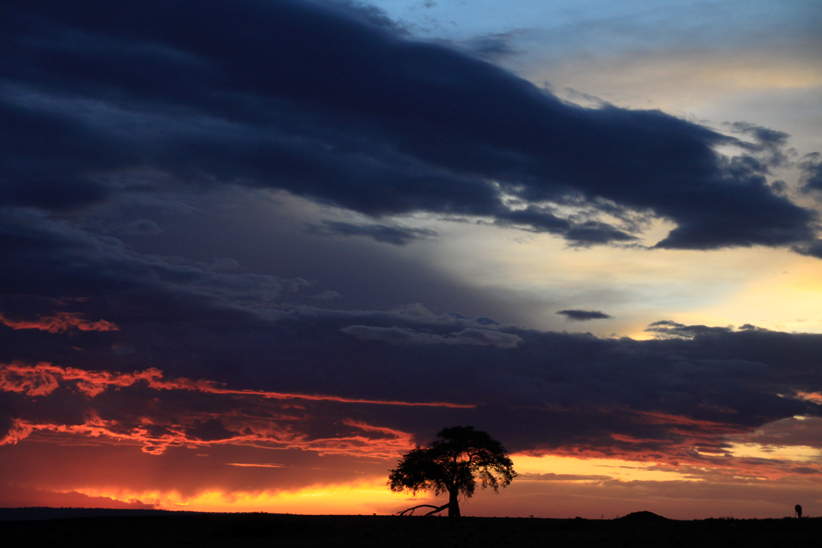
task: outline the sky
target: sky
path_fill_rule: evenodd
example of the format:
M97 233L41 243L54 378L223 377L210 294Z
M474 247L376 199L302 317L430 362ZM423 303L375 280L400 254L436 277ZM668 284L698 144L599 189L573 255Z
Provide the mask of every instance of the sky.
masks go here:
M463 503L463 515L611 518L643 509L676 519L784 517L799 503L807 515L822 515L822 132L822 5L816 0L625 0L507 0L203 0L9 1L0 6L0 506L70 506L323 514L389 514L435 499L390 492L386 477L405 451L429 443L444 426L472 425L504 443L519 476L498 494L483 490Z

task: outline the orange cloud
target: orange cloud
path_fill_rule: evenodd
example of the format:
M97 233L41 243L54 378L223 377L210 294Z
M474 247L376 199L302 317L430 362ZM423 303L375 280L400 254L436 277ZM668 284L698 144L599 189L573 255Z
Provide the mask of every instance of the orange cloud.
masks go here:
M72 329L78 329L82 331L114 331L119 330L119 327L113 323L105 320L101 320L94 322L83 319L81 313L59 312L54 316L39 316L37 320L16 320L8 318L2 313L0 313L0 323L16 330L25 329L36 329L53 333L70 331Z
M809 401L818 405L822 405L822 393L816 392L808 392L798 391L796 395L797 398L802 400Z

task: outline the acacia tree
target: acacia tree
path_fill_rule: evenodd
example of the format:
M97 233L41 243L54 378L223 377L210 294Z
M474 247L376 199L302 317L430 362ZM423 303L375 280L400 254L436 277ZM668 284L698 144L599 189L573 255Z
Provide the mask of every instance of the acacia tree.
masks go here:
M448 509L448 517L456 518L460 516L459 497L470 498L474 493L478 483L482 488L491 487L497 493L500 486L505 487L516 477L512 462L502 444L483 431L476 431L473 426L461 427L443 428L437 435L438 439L426 447L417 447L403 456L396 468L390 471L389 486L394 493L409 490L413 493L432 490L436 496L448 492L449 502L443 506L420 505L401 511L400 515L413 514L414 510L425 507L433 509L424 515L431 515Z

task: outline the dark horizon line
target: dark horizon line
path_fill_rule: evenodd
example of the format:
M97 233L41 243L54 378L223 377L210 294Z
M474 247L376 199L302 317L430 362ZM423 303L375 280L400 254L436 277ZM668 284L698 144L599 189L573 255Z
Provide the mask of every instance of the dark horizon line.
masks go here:
M19 521L38 521L43 520L106 517L177 515L258 515L304 517L332 516L343 517L398 517L409 518L432 517L439 518L443 516L400 516L393 514L308 514L256 511L240 512L228 512L153 509L149 508L59 507L40 506L22 507L0 507L0 522ZM462 516L469 519L532 519L566 521L570 520L597 521L635 520L639 521L650 520L681 521L708 521L715 520L754 521L798 519L790 516L762 518L737 518L724 516L703 518L685 519L668 518L649 511L637 511L613 518L584 518L580 517L566 518L523 516ZM804 516L800 519L820 520L822 517Z

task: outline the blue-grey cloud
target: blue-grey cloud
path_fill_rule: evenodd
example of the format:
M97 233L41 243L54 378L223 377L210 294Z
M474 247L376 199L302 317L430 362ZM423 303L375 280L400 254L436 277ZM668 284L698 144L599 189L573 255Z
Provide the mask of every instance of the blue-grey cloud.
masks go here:
M557 314L565 316L568 321L586 321L600 319L609 319L611 316L600 311L595 311L572 309L558 311Z
M126 235L149 236L155 236L163 233L162 228L154 221L146 219L141 219L127 224L118 230L119 233Z
M406 328L393 327L387 328L362 325L353 325L342 328L343 333L368 341L383 341L395 344L467 345L492 346L500 348L514 348L522 341L517 335L486 329L468 328L458 332L443 335L419 332Z
M513 30L501 33L492 33L475 37L460 44L464 48L474 55L490 61L500 60L499 59L516 55L520 51L513 45L513 41L524 31Z
M822 190L822 155L817 152L804 156L800 162L800 166L803 171L803 189L807 191L818 191Z
M310 233L325 235L352 236L362 236L370 238L378 242L402 246L416 240L433 238L437 235L436 231L428 229L412 228L393 225L377 224L356 224L344 222L324 220L321 225L310 224L308 229Z

